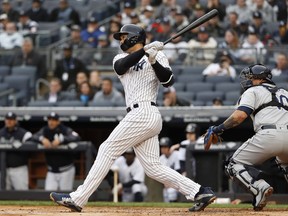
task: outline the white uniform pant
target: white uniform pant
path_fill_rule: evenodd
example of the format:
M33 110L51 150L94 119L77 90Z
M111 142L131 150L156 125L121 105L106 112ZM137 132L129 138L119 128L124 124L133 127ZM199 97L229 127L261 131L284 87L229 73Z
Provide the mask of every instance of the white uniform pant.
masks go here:
M57 190L68 191L73 189L73 185L75 176L75 166L72 166L72 167L65 171L64 172L56 173L48 171L46 176L45 183L45 190L52 191Z
M147 188L145 184L134 184L133 186L132 184L131 190L126 192L124 188L122 194L122 202L134 202L134 195L139 192L141 193L143 197L147 194Z
M6 169L6 190L12 190L10 189L19 190L28 190L29 186L28 185L29 180L28 177L28 166L24 165L24 166L15 167Z
M286 167L288 166L288 131L286 126L284 129L268 129L260 130L251 138L246 141L233 155L233 160L237 163L245 165L261 165L265 161L271 158L276 156L277 161L283 166Z
M71 198L78 206L82 207L87 203L89 198L98 187L107 174L114 161L125 152L128 148L133 147L136 155L148 176L163 184L173 188L185 195L187 199L193 200L196 194L200 190L200 185L185 177L168 167L160 163L159 156L159 151L160 153L158 135L162 128L162 122L161 115L157 107L151 106L151 102L140 102L138 108L132 108L132 109L115 128L107 139L101 144L95 161L82 185L79 186L75 192L70 193Z

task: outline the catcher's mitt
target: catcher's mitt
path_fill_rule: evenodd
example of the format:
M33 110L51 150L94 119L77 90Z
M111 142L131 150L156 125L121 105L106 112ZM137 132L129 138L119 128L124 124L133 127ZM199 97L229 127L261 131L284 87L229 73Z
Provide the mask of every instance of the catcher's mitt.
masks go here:
M205 150L209 150L211 145L214 144L219 143L217 142L222 141L222 138L217 134L213 132L213 130L214 126L210 126L207 131L203 136L204 136L204 148Z

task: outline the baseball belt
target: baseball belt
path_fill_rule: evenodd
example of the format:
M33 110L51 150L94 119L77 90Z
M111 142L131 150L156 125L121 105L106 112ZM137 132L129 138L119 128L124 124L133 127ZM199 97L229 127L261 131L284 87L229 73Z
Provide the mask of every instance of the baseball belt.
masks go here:
M262 131L263 130L268 129L278 129L276 128L283 129L288 129L288 125L281 127L283 126L269 125L265 125L261 126Z
M133 108L138 108L139 106L139 104L137 103L135 104L133 104ZM131 107L127 107L129 108L126 108L127 113L128 113L132 110ZM156 106L158 105L154 102L151 102L151 106Z

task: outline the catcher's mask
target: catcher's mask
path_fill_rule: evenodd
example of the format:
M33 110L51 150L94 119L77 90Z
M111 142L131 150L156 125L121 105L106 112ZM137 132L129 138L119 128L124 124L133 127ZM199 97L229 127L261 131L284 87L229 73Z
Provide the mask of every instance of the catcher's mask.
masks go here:
M243 79L240 84L244 90L246 90L251 87L253 86L252 79L262 79L267 81L268 83L275 84L272 80L272 74L270 69L264 65L260 64L255 64L253 65L252 65L243 69L240 73L240 78Z
M113 37L117 40L121 40L121 35L127 35L127 37L124 42L120 47L123 51L129 50L128 49L138 43L143 43L141 44L145 45L146 38L146 34L143 28L133 24L126 24L121 28L119 32L114 33Z

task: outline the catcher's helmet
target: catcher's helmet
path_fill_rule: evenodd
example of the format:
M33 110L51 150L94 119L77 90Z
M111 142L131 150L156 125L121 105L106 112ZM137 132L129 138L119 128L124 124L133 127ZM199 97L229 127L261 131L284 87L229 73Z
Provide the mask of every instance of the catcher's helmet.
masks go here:
M120 40L121 35L127 35L127 37L122 45L120 46L123 51L125 51L131 47L138 43L143 43L141 44L145 45L146 38L146 34L144 29L136 25L132 24L125 24L120 30L120 31L113 34L114 39L119 40Z
M170 138L168 137L162 137L159 142L161 148L162 147L170 147L172 143Z
M272 74L270 69L264 65L262 64L255 64L253 65L252 65L243 69L240 74L240 78L245 79L244 81L241 81L241 85L243 88L245 90L253 86L251 79L263 79L267 81L272 84L274 84L274 82L272 80Z
M193 123L191 123L187 125L186 128L186 132L189 133L196 133L197 125Z

